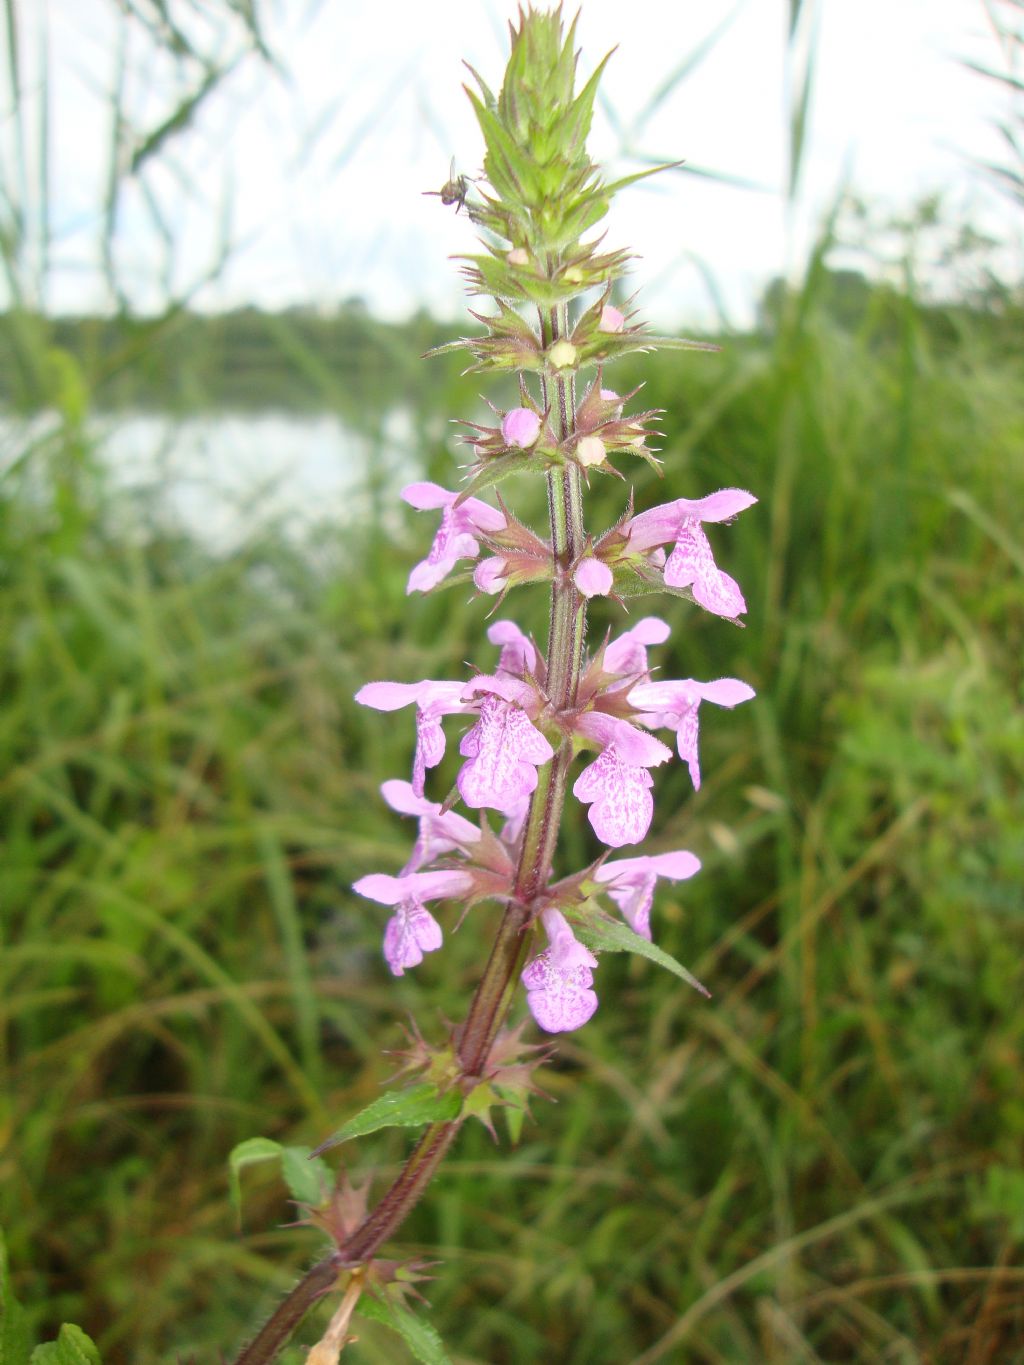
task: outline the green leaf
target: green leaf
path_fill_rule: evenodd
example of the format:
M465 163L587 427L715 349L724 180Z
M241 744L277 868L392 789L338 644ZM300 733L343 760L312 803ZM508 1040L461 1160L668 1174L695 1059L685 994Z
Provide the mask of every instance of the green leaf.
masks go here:
M235 1146L229 1156L229 1182L231 1203L240 1219L241 1211L241 1199L240 1172L243 1167L267 1160L278 1158L282 1151L282 1145L273 1140L262 1137L254 1137L245 1140Z
M438 1121L447 1121L457 1118L461 1110L461 1096L453 1089L440 1094L432 1083L423 1083L402 1091L386 1093L374 1101L317 1148L317 1154L343 1142L389 1127L417 1127Z
M604 186L604 192L609 198L622 189L641 180L668 170L679 169L684 163L677 161L660 163L638 172L632 173L618 179Z
M416 1359L424 1365L452 1365L451 1360L436 1329L428 1322L395 1303L364 1297L359 1304L357 1314L378 1322L391 1328L401 1336Z
M651 960L679 977L709 999L711 993L684 967L672 956L625 925L609 920L592 920L574 925L577 938L595 952L632 952Z
M82 1329L72 1324L65 1324L61 1326L57 1341L37 1346L30 1357L30 1365L102 1365L100 1354L94 1343Z
M317 1157L313 1157L311 1148L304 1146L289 1146L282 1150L282 1174L291 1196L296 1201L316 1207L323 1203L325 1189L330 1189L333 1183L333 1176L324 1162Z
M0 1230L0 1365L26 1365L29 1360L30 1343L26 1318L22 1307L15 1297L10 1281L7 1252L2 1230Z
M720 352L723 347L714 343L679 337L671 337L641 334L643 347L672 350L692 350L710 352Z
M313 1157L312 1149L305 1146L286 1146L265 1137L253 1137L238 1144L229 1155L230 1191L232 1205L240 1217L241 1207L240 1173L243 1167L268 1160L280 1159L282 1175L292 1198L299 1202L317 1207L323 1200L325 1186L329 1189L333 1178L325 1163Z

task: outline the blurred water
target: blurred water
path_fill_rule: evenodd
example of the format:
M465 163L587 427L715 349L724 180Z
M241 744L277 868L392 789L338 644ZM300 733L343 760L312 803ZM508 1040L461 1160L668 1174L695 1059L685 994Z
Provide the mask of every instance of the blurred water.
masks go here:
M332 414L298 415L283 412L202 414L180 419L152 411L109 414L89 420L85 435L123 509L134 508L140 518L195 532L211 549L228 553L262 528L274 524L288 537L301 541L320 526L350 524L374 516L386 517L400 487L417 473L412 418L407 409L395 409L384 416L372 436L351 431ZM43 483L65 443L57 413L41 413L27 420L0 413L0 473L19 468L34 482Z

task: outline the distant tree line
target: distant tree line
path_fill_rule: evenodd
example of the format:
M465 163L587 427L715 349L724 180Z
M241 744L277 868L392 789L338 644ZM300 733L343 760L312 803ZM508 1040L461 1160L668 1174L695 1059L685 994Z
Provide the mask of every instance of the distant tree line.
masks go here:
M401 404L423 413L442 406L466 359L457 353L421 363L422 353L464 331L458 323L441 322L422 312L399 324L376 320L357 299L329 313L306 308L269 312L250 307L213 315L181 310L154 317L115 316L45 317L23 313L0 314L0 404L21 411L33 411L53 403L54 369L74 368L93 408L192 412L200 409L335 411L356 425ZM950 304L923 304L890 285L873 282L858 271L821 269L811 302L822 324L869 335L873 346L897 345L910 314L936 346L955 346L964 332L995 346L1019 345L1023 309L1003 297ZM763 343L784 327L788 311L805 306L807 289L798 292L776 277L761 295L754 332L749 338L725 337L729 346Z

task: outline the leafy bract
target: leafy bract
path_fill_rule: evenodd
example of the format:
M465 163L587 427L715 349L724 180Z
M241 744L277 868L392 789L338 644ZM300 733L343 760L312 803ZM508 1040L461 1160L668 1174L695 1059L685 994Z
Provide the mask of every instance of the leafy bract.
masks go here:
M381 1300L366 1296L359 1303L358 1314L390 1327L401 1336L416 1359L424 1365L453 1365L436 1330L431 1324L402 1306L390 1300Z
M389 1127L420 1127L432 1122L453 1120L459 1116L462 1104L461 1095L455 1090L440 1092L430 1082L417 1085L405 1090L388 1092L375 1100L316 1149L317 1154L343 1142Z
M29 1359L29 1365L102 1365L100 1354L95 1344L83 1330L75 1325L65 1323L61 1327L56 1341L37 1346Z
M651 960L674 974L705 996L710 998L710 992L684 967L673 957L655 944L639 935L627 926L610 920L591 920L584 924L574 925L574 931L578 939L595 952L632 952Z

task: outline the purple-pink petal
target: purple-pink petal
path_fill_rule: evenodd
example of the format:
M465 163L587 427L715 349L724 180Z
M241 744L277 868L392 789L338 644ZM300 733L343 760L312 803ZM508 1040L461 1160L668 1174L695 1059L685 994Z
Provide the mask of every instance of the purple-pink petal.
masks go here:
M506 584L508 577L508 562L504 556L493 556L483 561L476 567L473 577L474 583L478 590L489 595L497 595Z
M383 954L393 975L401 976L407 968L415 967L421 962L425 953L437 950L442 946L443 934L437 921L420 903L400 904L386 926L383 943Z
M440 716L459 713L472 708L462 700L463 685L457 682L426 680L413 685L386 681L367 684L356 693L356 701L376 709L388 712L416 702L416 744L413 763L413 791L418 798L424 795L426 770L440 763L445 751L445 737L440 722Z
M405 486L400 493L402 499L417 510L432 510L450 505L458 495L430 481L419 481Z
M495 532L505 529L507 521L501 512L478 499L470 498L456 506L459 495L428 481L412 483L402 490L403 499L417 509L442 509L441 522L427 557L412 569L407 585L407 592L426 591L440 583L460 558L475 558L481 550L475 536L476 532Z
M573 579L580 593L589 598L608 595L613 586L614 580L612 571L607 564L592 556L586 556L577 566L573 573Z
M684 520L679 529L677 542L664 567L664 579L667 586L679 588L690 587L695 600L706 609L723 617L734 618L746 611L746 604L738 584L715 564L710 545L698 521L692 518Z
M537 786L537 765L553 758L553 749L545 737L535 728L522 708L489 690L481 699L478 721L462 740L459 750L468 760L459 773L457 781L459 792L467 806L475 809L486 807L511 815Z
M596 761L583 770L573 787L573 793L581 802L591 802L588 818L597 837L611 847L639 843L648 831L653 813L653 799L649 791L654 782L646 768L623 763L612 745L604 750Z
M598 1005L598 999L592 988L592 970L597 964L597 958L576 939L564 917L557 910L546 910L541 917L550 942L548 947L529 963L520 976L528 992L527 1002L535 1020L543 1030L554 1033L570 1031L580 1027L591 1018Z
M670 728L676 731L679 756L687 763L694 789L699 790L701 782L699 762L699 727L698 710L701 700L707 700L729 708L754 697L754 690L738 679L726 678L707 683L699 683L692 679L639 684L629 691L628 701L645 713L638 718L646 725Z
M718 522L728 520L758 501L750 492L737 489L724 489L700 499L678 499L670 503L659 505L635 516L625 526L631 549L641 551L666 544L676 539L679 528L685 521Z
M600 712L593 711L582 714L577 723L577 730L605 746L614 745L621 761L632 766L645 767L658 766L671 758L671 750L659 740L634 726L627 720Z
M353 889L360 895L386 905L396 905L406 900L422 901L447 898L457 898L465 895L473 885L472 873L455 869L442 869L428 872L416 872L399 876L384 874L368 874L353 884Z
M642 937L651 940L650 915L656 881L659 877L674 880L681 880L693 876L701 867L700 861L691 852L680 850L658 855L638 857L605 862L595 875L597 880L607 884L607 893L618 905L628 924Z
M537 440L540 429L540 418L532 409L520 407L512 409L505 414L501 426L502 436L508 445L523 448L531 447Z
M526 672L535 673L537 668L537 652L535 646L513 621L496 621L488 628L487 635L490 643L502 646L497 669L506 673L520 676Z
M609 643L605 650L603 664L605 672L620 675L640 674L648 672L647 647L665 642L669 637L670 627L658 617L646 617Z
M526 708L537 702L537 692L531 684L520 678L498 674L479 674L463 687L462 698L468 703L472 703L481 693L489 693L500 697L504 700Z
M443 811L440 804L416 796L414 788L410 783L399 780L389 780L382 784L381 791L389 806L400 813L419 817L419 830L410 858L404 870L408 873L415 871L442 854L456 850L469 851L480 841L480 829L455 811Z

